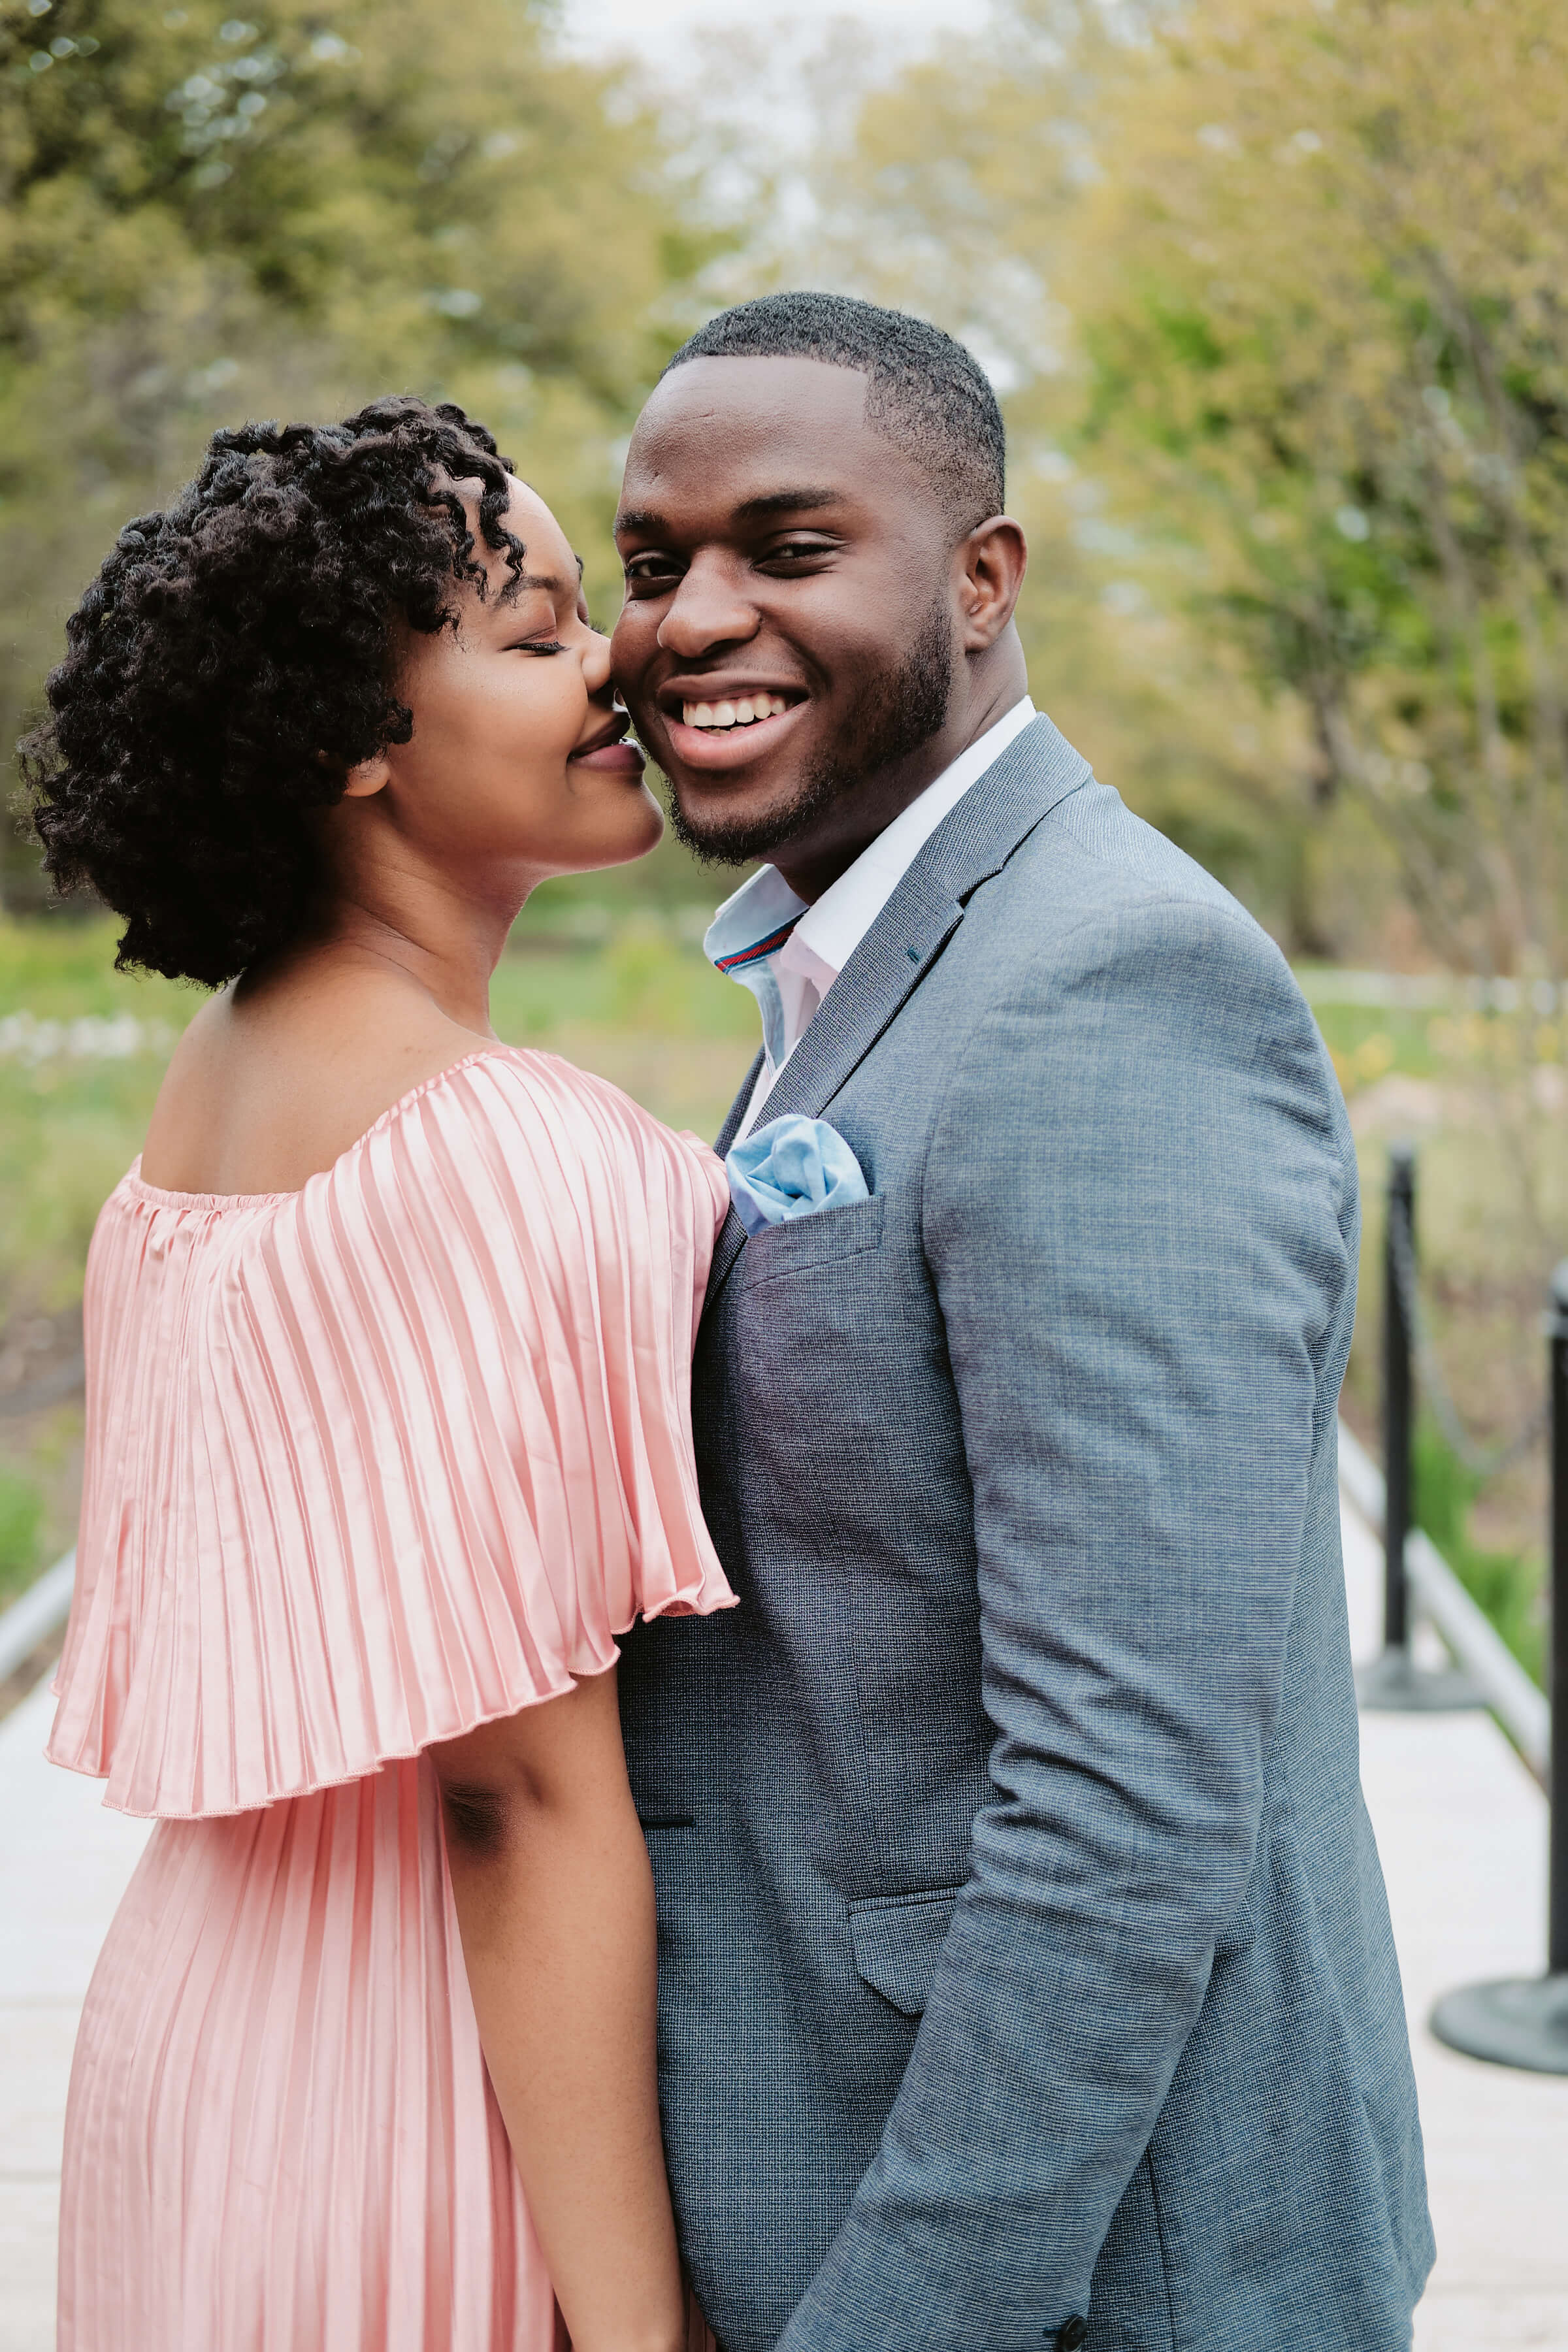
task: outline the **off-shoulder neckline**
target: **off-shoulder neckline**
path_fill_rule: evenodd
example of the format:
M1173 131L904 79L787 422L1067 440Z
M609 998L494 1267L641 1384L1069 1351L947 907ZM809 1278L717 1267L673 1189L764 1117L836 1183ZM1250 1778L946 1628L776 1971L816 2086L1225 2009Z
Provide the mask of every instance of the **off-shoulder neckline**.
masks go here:
M209 1214L229 1210L262 1207L299 1200L309 1187L332 1176L378 1135L430 1092L479 1062L527 1059L529 1050L501 1044L492 1047L478 1048L417 1083L392 1104L326 1168L313 1171L301 1186L284 1191L225 1193L204 1193L169 1190L153 1185L142 1177L140 1153L118 1188L153 1207L170 1211Z

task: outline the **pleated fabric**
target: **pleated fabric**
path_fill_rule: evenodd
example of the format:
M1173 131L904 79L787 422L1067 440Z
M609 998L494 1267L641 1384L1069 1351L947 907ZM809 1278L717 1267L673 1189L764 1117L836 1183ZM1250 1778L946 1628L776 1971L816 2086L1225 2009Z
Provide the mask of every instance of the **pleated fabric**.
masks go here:
M237 1816L158 1824L121 1906L83 2011L68 2106L58 2321L60 2352L556 2352L555 2302L484 2065L446 1877L433 1769L418 1759L392 1764L371 1779Z
M614 1088L542 1054L482 1052L406 1096L331 1168L291 1195L164 1194L131 1171L103 1209L89 1256L87 1291L88 1454L77 1587L49 1755L107 1781L106 1803L159 1820L100 1956L82 2019L68 2102L61 2221L59 2352L552 2352L563 2339L481 2053L449 1894L428 1745L555 1695L615 1661L616 1638L639 1612L707 1612L733 1602L699 1512L689 1422L690 1349L727 1186L711 1153L660 1127Z
M615 1088L543 1054L477 1055L406 1097L329 1171L285 1196L171 1196L128 1174L102 1211L87 1265L87 1468L73 1608L48 1754L55 1762L107 1779L110 1808L170 1819L237 1812L360 1776L605 1669L636 1615L710 1609L731 1600L700 1517L689 1428L690 1352L714 1236L728 1202L722 1168L694 1139L671 1135Z

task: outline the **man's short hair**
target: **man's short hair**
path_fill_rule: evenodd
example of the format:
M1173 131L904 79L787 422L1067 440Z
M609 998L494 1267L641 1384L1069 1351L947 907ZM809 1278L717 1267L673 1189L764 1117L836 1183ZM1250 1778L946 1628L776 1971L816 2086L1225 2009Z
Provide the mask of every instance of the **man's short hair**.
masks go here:
M1005 507L1005 433L998 403L984 371L963 345L924 320L851 298L817 291L789 291L750 300L716 315L674 354L665 372L701 357L805 357L858 371L868 377L866 422L903 451L927 475L962 535Z

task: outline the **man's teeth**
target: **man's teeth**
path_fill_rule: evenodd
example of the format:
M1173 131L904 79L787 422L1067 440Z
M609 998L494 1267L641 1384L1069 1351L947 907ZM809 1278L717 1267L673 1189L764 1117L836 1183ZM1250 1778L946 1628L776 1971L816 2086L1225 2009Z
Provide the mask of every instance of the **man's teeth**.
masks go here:
M714 702L684 702L683 707L683 722L689 727L720 730L752 724L762 719L784 714L789 706L783 697L766 693Z

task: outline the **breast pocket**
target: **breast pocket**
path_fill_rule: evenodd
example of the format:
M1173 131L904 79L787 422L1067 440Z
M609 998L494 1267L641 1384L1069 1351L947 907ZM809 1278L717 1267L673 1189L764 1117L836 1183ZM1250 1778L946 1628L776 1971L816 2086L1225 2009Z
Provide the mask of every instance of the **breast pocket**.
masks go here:
M722 1479L733 1494L752 1559L790 1558L797 1573L807 1560L871 1563L908 1548L911 1517L928 1517L949 1456L962 1483L967 1478L948 1433L957 1418L936 1302L906 1201L892 1192L773 1226L749 1241L736 1260L708 1342L721 1350L726 1417L722 1464L711 1450L700 1454L706 1479ZM700 1431L700 1448L716 1440Z
M884 1217L884 1198L876 1194L868 1200L805 1215L768 1227L747 1242L738 1271L743 1286L753 1288L763 1283L826 1266L878 1250L881 1244Z
M856 1968L862 1979L904 2015L912 2018L921 2016L962 1887L950 1886L852 1901L849 1906L850 1928Z

